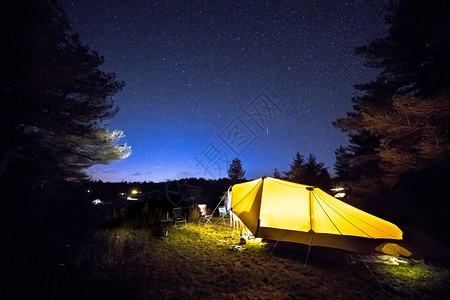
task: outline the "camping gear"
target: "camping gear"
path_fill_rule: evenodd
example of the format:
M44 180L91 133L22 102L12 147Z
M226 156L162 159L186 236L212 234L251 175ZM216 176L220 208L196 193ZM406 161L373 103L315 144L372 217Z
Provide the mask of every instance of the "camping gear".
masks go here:
M347 254L346 259L348 264L352 264L359 263L361 262L365 264L368 263L375 264L398 265L407 265L413 263L413 264L417 262L417 261L413 259L409 259L399 258L394 256L388 255L378 255L370 254L364 255L351 253L353 254Z
M169 212L166 212L166 215L164 219L160 219L160 234L164 236L168 236L169 232L169 228L174 222L174 220L173 219L169 217Z
M399 257L400 255L404 257L409 257L413 254L410 251L402 247L395 243L386 243L388 242L378 245L375 249L376 251L389 255Z
M205 224L209 222L211 222L211 220L213 216L213 214L208 214L207 212L207 208L206 204L198 204L199 214L200 212L200 217L198 221L199 223L202 220L206 221L205 222Z
M231 187L232 186L230 186L227 191L226 191L217 205L214 209L209 215L212 217L217 209L219 212L219 217L218 221L223 220L224 226L226 223L225 224L226 218L227 218L231 220L231 210L230 212L231 206L231 190L230 192ZM202 217L203 213L199 206L199 209ZM206 204L205 206L205 216L206 214ZM199 220L200 221L201 217Z
M186 228L187 226L187 222L186 217L182 212L182 208L173 208L173 215L174 225L176 229L178 225L179 224L183 224L185 225L179 228Z
M227 210L225 206L220 206L218 207L219 215L219 220L223 220L223 223L225 226L226 222L226 218L229 218L229 215Z
M396 225L358 209L335 198L316 187L294 183L268 177L265 177L251 181L234 185L232 191L231 210L248 228L255 237L306 244L306 245L325 246L359 252L372 252L376 245L380 243L380 239L402 239L402 232ZM375 243L367 243L371 240Z

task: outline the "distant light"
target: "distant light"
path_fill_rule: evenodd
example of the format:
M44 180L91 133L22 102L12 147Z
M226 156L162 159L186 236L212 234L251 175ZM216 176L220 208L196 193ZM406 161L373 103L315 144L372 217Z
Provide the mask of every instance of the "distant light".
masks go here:
M102 204L102 201L100 199L96 199L92 201L93 206L94 205L98 205Z
M343 191L345 189L342 187L338 187L330 189L333 191L337 191L335 192L339 191Z
M119 193L119 195L123 196L127 194L125 193Z
M91 193L93 191L91 189L87 189L87 193Z
M342 198L347 194L343 192L339 193L338 193L333 196L336 198Z
M133 194L137 194L140 192L137 190L132 190L131 193Z
M128 198L127 196L127 200L131 200L134 201L138 200L138 198L134 198L129 196Z

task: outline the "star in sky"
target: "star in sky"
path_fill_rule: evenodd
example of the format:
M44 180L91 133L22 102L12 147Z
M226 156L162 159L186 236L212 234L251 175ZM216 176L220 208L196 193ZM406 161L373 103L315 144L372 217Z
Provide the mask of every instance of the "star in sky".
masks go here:
M281 171L287 171L297 151L305 155L312 153L333 172L334 150L341 145L347 145L347 137L332 126L332 122L352 109L351 98L357 94L352 85L366 82L375 77L375 70L364 68L362 58L353 56L354 48L386 35L388 27L383 23L389 1L298 1L294 2L274 1L202 1L192 2L170 1L137 1L87 0L73 1L63 0L62 4L74 30L79 33L82 41L105 57L103 70L116 73L118 79L125 81L126 87L112 99L122 109L107 125L109 129L119 129L125 132L125 142L132 146L133 153L129 158L103 166L94 166L89 171L93 178L105 181L159 181L187 176L215 178L226 176L227 161L239 155L248 179L271 174L276 166ZM224 141L220 134L235 120L239 120L256 137L241 151L236 151L236 146ZM265 126L246 110L262 92L280 109L278 114L263 119ZM211 142L222 155L222 161L209 161L216 171L205 170L198 162Z

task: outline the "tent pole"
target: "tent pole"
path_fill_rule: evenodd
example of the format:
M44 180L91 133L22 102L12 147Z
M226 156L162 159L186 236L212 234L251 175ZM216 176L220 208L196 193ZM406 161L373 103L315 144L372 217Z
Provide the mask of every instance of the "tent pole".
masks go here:
M277 240L275 245L272 249L270 253L271 256L273 252L279 241Z
M215 214L214 213L220 205L228 195L228 192L230 188L229 188L225 194L224 194L219 202L211 214Z
M313 241L314 233L313 231L311 237L310 242L308 248L307 255L306 257L304 266L306 267L307 265L307 263L311 247Z
M308 187L306 189L310 192L308 193L309 199L309 217L310 227L311 237L310 242L308 248L307 256L306 257L304 266L306 267L309 256L311 246L313 241L314 233L313 229L314 227L312 213L313 215L312 209L313 211L312 202L312 198L314 189L312 187Z

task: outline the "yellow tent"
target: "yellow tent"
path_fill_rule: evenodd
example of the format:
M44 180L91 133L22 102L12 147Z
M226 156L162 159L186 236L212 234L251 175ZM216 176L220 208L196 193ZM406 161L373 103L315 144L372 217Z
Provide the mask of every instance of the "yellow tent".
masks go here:
M373 239L402 239L402 232L396 225L360 210L335 198L316 187L304 185L268 177L264 177L259 179L234 185L232 189L231 211L236 214L255 236L280 241L285 241L338 248L361 252L373 251L374 246L366 243L366 238Z

